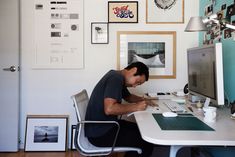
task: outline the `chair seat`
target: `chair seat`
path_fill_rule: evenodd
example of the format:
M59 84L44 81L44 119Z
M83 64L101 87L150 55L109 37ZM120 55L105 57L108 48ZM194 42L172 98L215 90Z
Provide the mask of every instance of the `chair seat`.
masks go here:
M100 152L104 153L109 152L111 151L111 147L97 147L93 145L90 144L89 147L85 148L83 146L83 151L87 152L88 153L92 153L90 154ZM142 150L138 148L130 147L115 147L113 151L114 152L120 152L135 151L139 153L137 154L141 154L142 152Z
M81 151L93 154L94 153L100 152L105 153L111 152L112 147L99 147L95 146L89 142L87 138L84 136L83 135L82 140L82 145L80 145L81 143L78 143L78 144L80 147ZM119 152L134 151L138 152L138 154L141 154L142 152L142 150L138 148L132 147L114 147L113 153L114 152ZM84 133L83 131L82 133Z

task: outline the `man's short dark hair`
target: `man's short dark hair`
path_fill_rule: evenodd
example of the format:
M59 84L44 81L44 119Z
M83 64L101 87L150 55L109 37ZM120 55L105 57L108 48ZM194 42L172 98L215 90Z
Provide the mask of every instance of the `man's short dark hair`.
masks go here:
M135 67L137 68L137 72L133 75L135 76L140 75L145 75L146 81L148 81L149 75L149 69L144 63L140 62L134 62L130 64L125 68L127 70L131 69Z

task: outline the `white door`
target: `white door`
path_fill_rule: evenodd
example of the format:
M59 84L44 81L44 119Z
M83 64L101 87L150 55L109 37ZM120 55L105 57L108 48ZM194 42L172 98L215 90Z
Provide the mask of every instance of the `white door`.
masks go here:
M11 152L18 151L19 125L19 73L18 69L19 63L19 31L19 0L0 0L0 152Z

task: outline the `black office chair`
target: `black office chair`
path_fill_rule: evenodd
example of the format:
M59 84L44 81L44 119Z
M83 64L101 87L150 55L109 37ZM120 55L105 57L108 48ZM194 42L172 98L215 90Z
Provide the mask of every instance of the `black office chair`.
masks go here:
M119 131L120 127L117 121L85 121L85 115L89 99L86 90L82 90L82 91L76 94L71 97L74 103L74 107L76 112L77 120L77 124L74 141L75 148L80 152L80 154L87 156L106 156L114 152L120 152L135 151L140 154L143 152L140 148L130 147L115 147L115 145ZM108 147L97 147L91 144L87 138L84 133L84 124L86 123L90 123L109 124L113 124L117 126L117 132L112 146Z

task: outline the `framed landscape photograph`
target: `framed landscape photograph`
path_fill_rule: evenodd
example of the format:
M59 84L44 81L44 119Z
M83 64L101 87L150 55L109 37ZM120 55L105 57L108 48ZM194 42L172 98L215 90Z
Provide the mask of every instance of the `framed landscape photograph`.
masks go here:
M119 70L124 68L133 62L139 61L144 63L149 67L150 75L150 79L171 79L176 78L176 31L118 31L117 34L117 69Z
M171 24L184 23L184 0L146 0L146 23L149 24L155 24L153 23L160 24Z
M108 44L109 40L109 30L108 23L106 22L94 22L92 23L91 24L91 43L94 44Z
M108 4L108 22L111 23L138 23L138 1L109 1Z
M25 145L25 151L66 151L67 147L67 134L68 116L64 115L47 115L49 116L43 115L28 115L26 121Z

